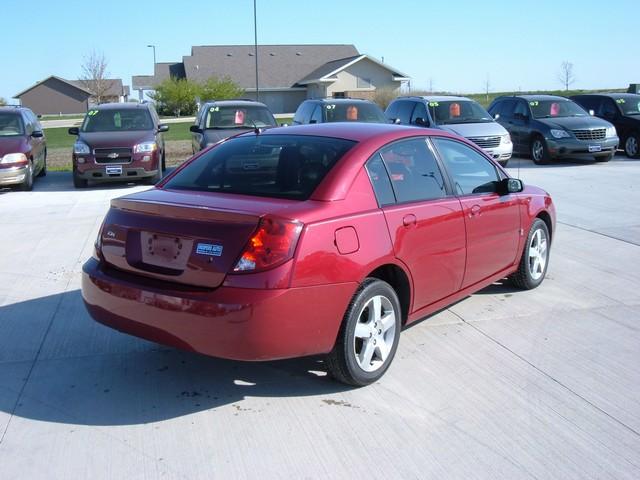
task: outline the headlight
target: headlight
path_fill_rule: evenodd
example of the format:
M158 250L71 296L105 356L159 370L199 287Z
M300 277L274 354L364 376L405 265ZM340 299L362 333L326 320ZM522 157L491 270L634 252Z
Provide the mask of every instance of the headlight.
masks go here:
M156 142L144 142L146 143L141 143L134 146L133 151L135 153L149 153L153 152L157 150L157 146Z
M10 153L12 154L7 154L0 158L0 164L9 164L20 163L27 164L28 162L26 155L22 153Z
M617 132L615 126L611 125L613 126L607 127L606 132L606 136L609 137L613 137L617 136Z
M555 129L551 129L550 132L553 137L557 139L564 138L569 138L570 134L565 130Z
M76 141L74 144L73 149L74 154L83 155L89 155L91 152L90 147L85 143L80 141Z
M504 145L508 145L512 143L511 136L510 138L510 134L507 133L506 135L502 135L501 138L501 143Z

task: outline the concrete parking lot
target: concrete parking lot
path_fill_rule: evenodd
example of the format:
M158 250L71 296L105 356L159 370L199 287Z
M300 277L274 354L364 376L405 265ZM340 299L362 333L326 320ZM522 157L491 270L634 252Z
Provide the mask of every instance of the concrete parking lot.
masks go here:
M403 331L395 363L380 383L353 390L326 378L321 360L315 358L254 364L224 361L162 347L114 331L93 322L84 309L79 291L81 265L90 255L96 233L111 198L146 187L119 185L73 191L70 173L53 172L36 182L34 192L4 192L0 201L0 479L137 478L285 478L640 479L640 162L619 156L610 163L562 162L541 168L528 160L512 160L509 170L526 181L546 188L556 200L559 222L552 249L549 273L541 288L523 293L506 283L494 285Z

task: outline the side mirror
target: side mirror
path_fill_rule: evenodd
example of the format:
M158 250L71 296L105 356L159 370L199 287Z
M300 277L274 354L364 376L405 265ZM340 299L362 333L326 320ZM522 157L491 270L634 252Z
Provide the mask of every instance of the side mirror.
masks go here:
M588 111L589 115L594 116L595 114L594 110L592 109L591 109Z
M43 131L39 130L36 130L32 132L31 137L36 138L43 138L44 136L44 135Z
M281 125L279 126L283 127L287 127L290 125L287 123L283 123L285 122L279 124Z
M496 113L493 118L495 119L493 120L498 120L500 118L500 114L498 113Z
M68 134L73 135L79 135L79 128L77 127L72 127L68 129Z
M513 178L505 178L499 182L498 187L498 193L506 195L506 194L523 192L524 186L523 182L519 179Z
M429 121L421 117L417 117L414 121L415 124L419 126L425 127L429 127Z
M165 124L161 124L159 125L158 126L158 133L165 132L169 131L169 126Z
M189 129L191 131L189 132L198 133L202 133L202 129L197 125L191 125Z
M314 119L311 119L309 122L309 124L315 124L318 122Z

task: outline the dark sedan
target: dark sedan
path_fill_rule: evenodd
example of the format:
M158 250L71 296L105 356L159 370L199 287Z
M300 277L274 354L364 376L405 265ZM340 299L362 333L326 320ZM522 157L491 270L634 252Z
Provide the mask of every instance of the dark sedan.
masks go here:
M563 97L544 95L522 95L509 97L499 97L493 101L488 111L510 133L514 152L522 154L529 154L536 164L544 164L558 158L570 158L592 156L599 162L609 161L615 154L619 141L615 127L607 121L593 117L575 102Z
M192 149L195 153L226 138L243 133L256 128L267 128L277 126L276 120L265 104L248 100L222 100L213 102L207 102L202 105L196 118L196 123L189 128L192 133Z
M606 93L602 94L589 94L573 96L571 99L596 116L604 119L610 122L615 126L621 141L621 145L624 150L626 155L630 158L636 158L640 156L640 95L636 94L622 93Z

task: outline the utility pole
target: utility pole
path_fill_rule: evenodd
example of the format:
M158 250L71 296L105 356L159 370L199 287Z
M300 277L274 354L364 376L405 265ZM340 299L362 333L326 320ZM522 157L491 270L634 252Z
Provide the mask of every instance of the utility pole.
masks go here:
M148 45L146 46L153 49L153 71L155 75L156 54L156 46L154 45Z
M256 0L252 3L254 4L254 46L255 68L256 92L256 101L259 101L259 88L258 65L258 51L257 28L257 17L256 4Z

